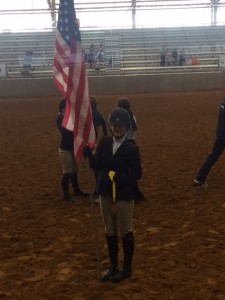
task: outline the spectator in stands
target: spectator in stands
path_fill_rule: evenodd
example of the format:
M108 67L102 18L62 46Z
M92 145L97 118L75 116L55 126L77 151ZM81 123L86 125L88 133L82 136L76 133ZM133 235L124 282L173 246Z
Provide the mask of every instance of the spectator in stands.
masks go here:
M207 187L206 179L211 168L217 161L223 152L225 148L225 98L224 98L220 105L217 124L216 135L216 136L213 148L211 152L208 156L199 170L197 175L195 179L194 180L194 185L200 186Z
M33 52L32 50L28 50L27 52L26 50L26 53L24 57L23 64L23 70L20 72L24 75L28 77L31 77L32 75L31 70L32 72L32 66L33 56Z
M109 66L112 67L113 67L113 60L112 56L111 56L108 61Z
M166 58L166 49L164 45L160 50L160 66L165 66Z
M178 54L176 49L173 49L172 54L172 61L174 67L175 65L176 67L177 63Z
M136 144L135 139L135 134L137 130L137 125L136 118L131 110L131 105L129 99L125 98L119 98L116 103L117 107L125 109L129 114L130 116L131 124L126 134L127 139L133 143ZM134 199L135 203L138 203L139 201L143 201L145 197L143 195L138 186L138 182L137 181L133 183L133 187Z
M104 47L102 43L98 46L100 47L96 49L97 53L95 59L96 61L95 66L95 70L100 70L101 68L101 64L104 60Z
M101 62L103 62L105 59L105 52L104 54L105 50L103 45L102 42L99 46L97 56L96 54L96 59L100 61Z
M95 47L96 46L92 43L90 46L89 52L88 55L88 59L90 67L91 68L95 68L95 50L96 52Z
M179 56L179 64L180 66L185 65L186 60L185 55L184 49L182 49Z
M59 154L61 159L62 165L63 174L61 180L61 184L63 192L63 200L72 201L74 200L74 196L88 196L88 194L82 192L79 187L78 182L78 166L75 160L74 155L74 148L73 133L62 126L62 121L63 121L66 104L65 98L59 102L59 114L56 121L57 126L61 134L61 140L59 150ZM73 190L73 197L69 191L69 183L71 183Z

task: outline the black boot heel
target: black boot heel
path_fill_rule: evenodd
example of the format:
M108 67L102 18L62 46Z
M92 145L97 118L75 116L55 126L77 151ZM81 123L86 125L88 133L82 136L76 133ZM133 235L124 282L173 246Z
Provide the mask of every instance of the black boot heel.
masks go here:
M109 281L111 277L119 272L119 268L118 267L114 267L110 266L110 267L107 271L101 278L102 282L104 282Z
M113 274L110 278L110 282L111 281L115 283L117 283L131 277L131 271L129 270L122 269L122 270L118 272L114 275Z

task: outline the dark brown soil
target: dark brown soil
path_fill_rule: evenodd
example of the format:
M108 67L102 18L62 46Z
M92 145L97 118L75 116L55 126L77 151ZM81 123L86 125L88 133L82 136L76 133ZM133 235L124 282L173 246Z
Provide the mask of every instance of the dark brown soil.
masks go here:
M134 222L134 230L136 243L132 278L119 284L103 283L98 280L98 273L96 253L96 235L100 253L101 271L105 270L108 265L107 251L102 223L98 204L91 209L89 198L85 199L79 198L73 203L63 202L60 185L61 169L58 151L60 137L55 124L59 99L0 99L0 138L1 142L0 153L1 160L0 171L0 229L0 299L25 300L60 300L123 299L190 300L225 299L225 216L225 168L225 159L223 155L210 173L208 180L209 188L193 187L192 183L198 169L210 150L213 143L219 105L225 94L225 90L208 92L159 94L143 95L129 95L139 126L137 140L142 157L143 177L140 182L140 187L146 197L145 201L135 205ZM80 165L79 179L81 188L85 191L93 190L94 182L92 173L83 161ZM98 97L98 108L106 117L115 104L117 96Z

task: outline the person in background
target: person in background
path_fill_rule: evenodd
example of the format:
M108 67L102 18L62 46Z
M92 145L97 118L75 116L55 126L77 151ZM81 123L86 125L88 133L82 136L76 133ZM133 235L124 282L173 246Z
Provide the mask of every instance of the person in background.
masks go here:
M96 136L96 144L94 150L94 154L103 136L107 136L107 127L106 122L103 116L97 109L97 104L96 97L92 96L90 97L91 101L91 105L93 122L94 127Z
M100 63L104 62L104 47L102 43L98 46L100 47L97 49L96 60L96 64L102 64Z
M166 49L164 45L160 50L160 66L164 66L163 67L165 66L166 58Z
M92 43L90 46L88 56L88 60L90 68L95 68L95 51L96 53L95 45Z
M179 64L180 66L185 65L186 60L185 56L185 52L184 49L182 49L179 56Z
M129 99L125 98L119 98L116 103L117 107L119 107L125 109L129 114L131 121L131 125L127 131L126 136L128 140L135 144L136 144L135 140L135 136L137 129L137 125L136 118L131 110L131 105ZM138 182L137 181L133 183L134 200L136 204L137 203L140 201L143 201L145 198L140 190L138 186Z
M176 49L173 49L172 54L172 61L174 67L175 65L176 67L177 63L178 54Z
M95 59L96 63L95 66L95 70L98 71L100 70L105 59L104 51L104 47L102 43L101 43L97 49L96 50L96 55Z
M63 194L63 200L72 201L74 200L76 196L88 196L88 194L82 192L79 187L78 182L78 166L74 156L74 148L73 133L62 126L62 121L63 121L66 104L65 98L59 102L59 114L56 121L57 126L61 134L61 140L59 148L59 155L61 159L62 167L63 174L61 179L61 183ZM72 196L69 190L69 184L71 183L73 190L73 194Z
M34 54L32 50L27 50L23 62L23 67L22 72L21 70L22 75L29 77L32 77L32 73L33 67L32 68Z
M216 132L216 136L213 148L211 152L208 156L199 170L197 175L193 182L195 186L200 186L207 187L206 179L211 168L217 161L221 155L225 147L225 100L224 98L220 105L217 124Z
M130 117L127 111L122 108L115 108L109 115L108 123L112 136L103 137L94 156L88 145L84 149L84 158L88 157L89 165L93 170L98 172L98 177L97 192L101 195L100 202L100 207L105 229L107 243L110 262L110 267L102 277L102 282L111 281L116 283L132 276L132 264L134 249L134 238L132 224L134 202L134 198L132 186L134 182L141 178L142 173L139 150L135 144L130 142L126 137L126 133L130 126ZM118 230L122 238L123 252L123 266L120 271L118 264Z
M95 154L98 146L103 136L107 136L107 125L105 120L101 113L97 110L97 102L95 97L93 96L90 97L91 101L91 104L92 114L94 129L95 129L96 141L95 147L93 151L93 154ZM99 196L95 190L94 195L96 198L94 201L95 204L99 203ZM96 183L97 181L98 174L96 171L95 173Z

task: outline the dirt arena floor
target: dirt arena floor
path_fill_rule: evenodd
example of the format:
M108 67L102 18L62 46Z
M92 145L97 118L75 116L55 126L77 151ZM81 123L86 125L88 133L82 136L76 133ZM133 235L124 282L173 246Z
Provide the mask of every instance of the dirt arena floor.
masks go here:
M144 300L151 299L202 300L225 299L225 180L225 156L222 156L210 173L208 179L209 188L193 187L192 183L198 169L210 150L213 143L219 103L225 95L225 90L206 92L158 94L144 95L129 95L139 126L137 137L142 159L143 177L140 181L140 186L147 200L135 205L134 217L135 249L132 278L118 284L100 282L98 278L99 268L103 271L108 267L108 259L103 227L98 205L90 206L90 196L86 199L78 198L73 204L62 201L60 182L61 168L58 151L60 137L55 124L59 99L0 99L0 155L1 159L0 170L0 204L0 300L68 300L115 299ZM87 192L92 191L94 186L93 174L83 161L80 165L79 179L81 188ZM98 108L106 117L114 106L118 95L103 97L98 97ZM100 259L100 267L96 264Z

